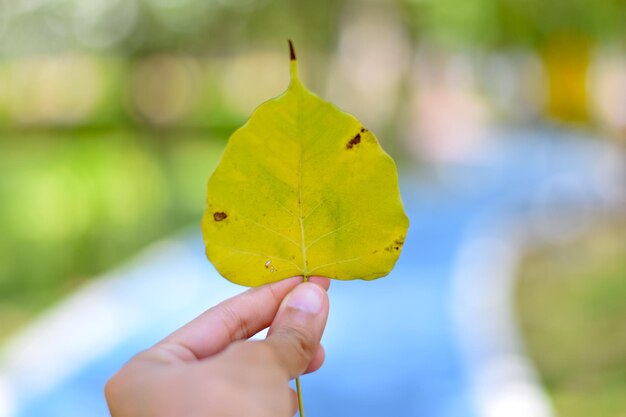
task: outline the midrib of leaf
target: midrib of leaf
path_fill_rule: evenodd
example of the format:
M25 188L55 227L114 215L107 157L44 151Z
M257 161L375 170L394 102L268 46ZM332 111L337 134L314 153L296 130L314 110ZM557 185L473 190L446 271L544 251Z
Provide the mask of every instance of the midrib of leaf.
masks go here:
M301 100L299 95L296 95L296 110L297 114L296 121L296 128L299 145L298 181L298 189L299 195L298 199L299 209L299 223L301 235L301 245L303 264L302 272L305 280L307 279L309 274L308 272L307 249L305 239L302 193L302 176L303 148L303 144L301 128ZM292 78L295 77L293 81L297 80L297 74L295 70L295 64L292 68Z

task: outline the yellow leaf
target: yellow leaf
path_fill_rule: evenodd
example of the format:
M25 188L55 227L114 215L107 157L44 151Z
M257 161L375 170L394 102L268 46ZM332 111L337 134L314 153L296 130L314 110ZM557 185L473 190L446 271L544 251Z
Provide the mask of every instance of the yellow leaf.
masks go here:
M316 275L345 280L360 278L368 280L388 275L397 260L403 245L409 223L401 202L395 163L381 148L375 136L355 118L316 96L305 88L298 77L295 55L291 48L291 82L285 93L258 106L248 121L231 136L220 162L209 181L206 207L202 227L207 256L222 276L235 283L248 286L257 286L298 275L309 276Z

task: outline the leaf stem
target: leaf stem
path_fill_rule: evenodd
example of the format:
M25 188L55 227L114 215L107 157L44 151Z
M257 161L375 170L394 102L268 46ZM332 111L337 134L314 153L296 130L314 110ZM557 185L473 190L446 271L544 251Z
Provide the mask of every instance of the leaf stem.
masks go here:
M297 395L298 400L299 416L301 417L305 417L304 414L304 408L302 398L302 392L301 388L300 379L301 378L297 377L295 379Z
M300 380L299 376L295 378L297 397L298 401L299 415L301 417L305 417L304 412L304 407L302 397L302 392ZM303 282L307 282L308 280L308 276L304 275L303 278Z

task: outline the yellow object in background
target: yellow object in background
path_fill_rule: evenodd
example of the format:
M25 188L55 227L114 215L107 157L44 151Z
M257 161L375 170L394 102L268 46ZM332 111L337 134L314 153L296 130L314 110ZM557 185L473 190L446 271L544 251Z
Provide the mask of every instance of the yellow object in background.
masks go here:
M548 40L541 51L547 76L547 99L546 112L549 117L566 122L585 122L589 121L587 80L590 63L591 49L592 45L588 39L572 33L563 33L553 36Z

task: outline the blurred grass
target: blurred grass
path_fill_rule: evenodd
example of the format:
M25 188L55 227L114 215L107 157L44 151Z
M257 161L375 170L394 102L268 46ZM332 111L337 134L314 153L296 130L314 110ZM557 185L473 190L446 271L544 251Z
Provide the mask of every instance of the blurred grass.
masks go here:
M584 238L560 248L535 248L523 264L518 292L518 310L529 353L537 365L556 408L558 417L626 417L626 218L608 220Z
M21 133L12 140L6 133L0 143L0 284L0 340L25 323L36 314L89 279L132 257L140 248L185 226L199 223L204 204L206 182L219 157L224 141L201 132L166 133L114 129L109 130Z

